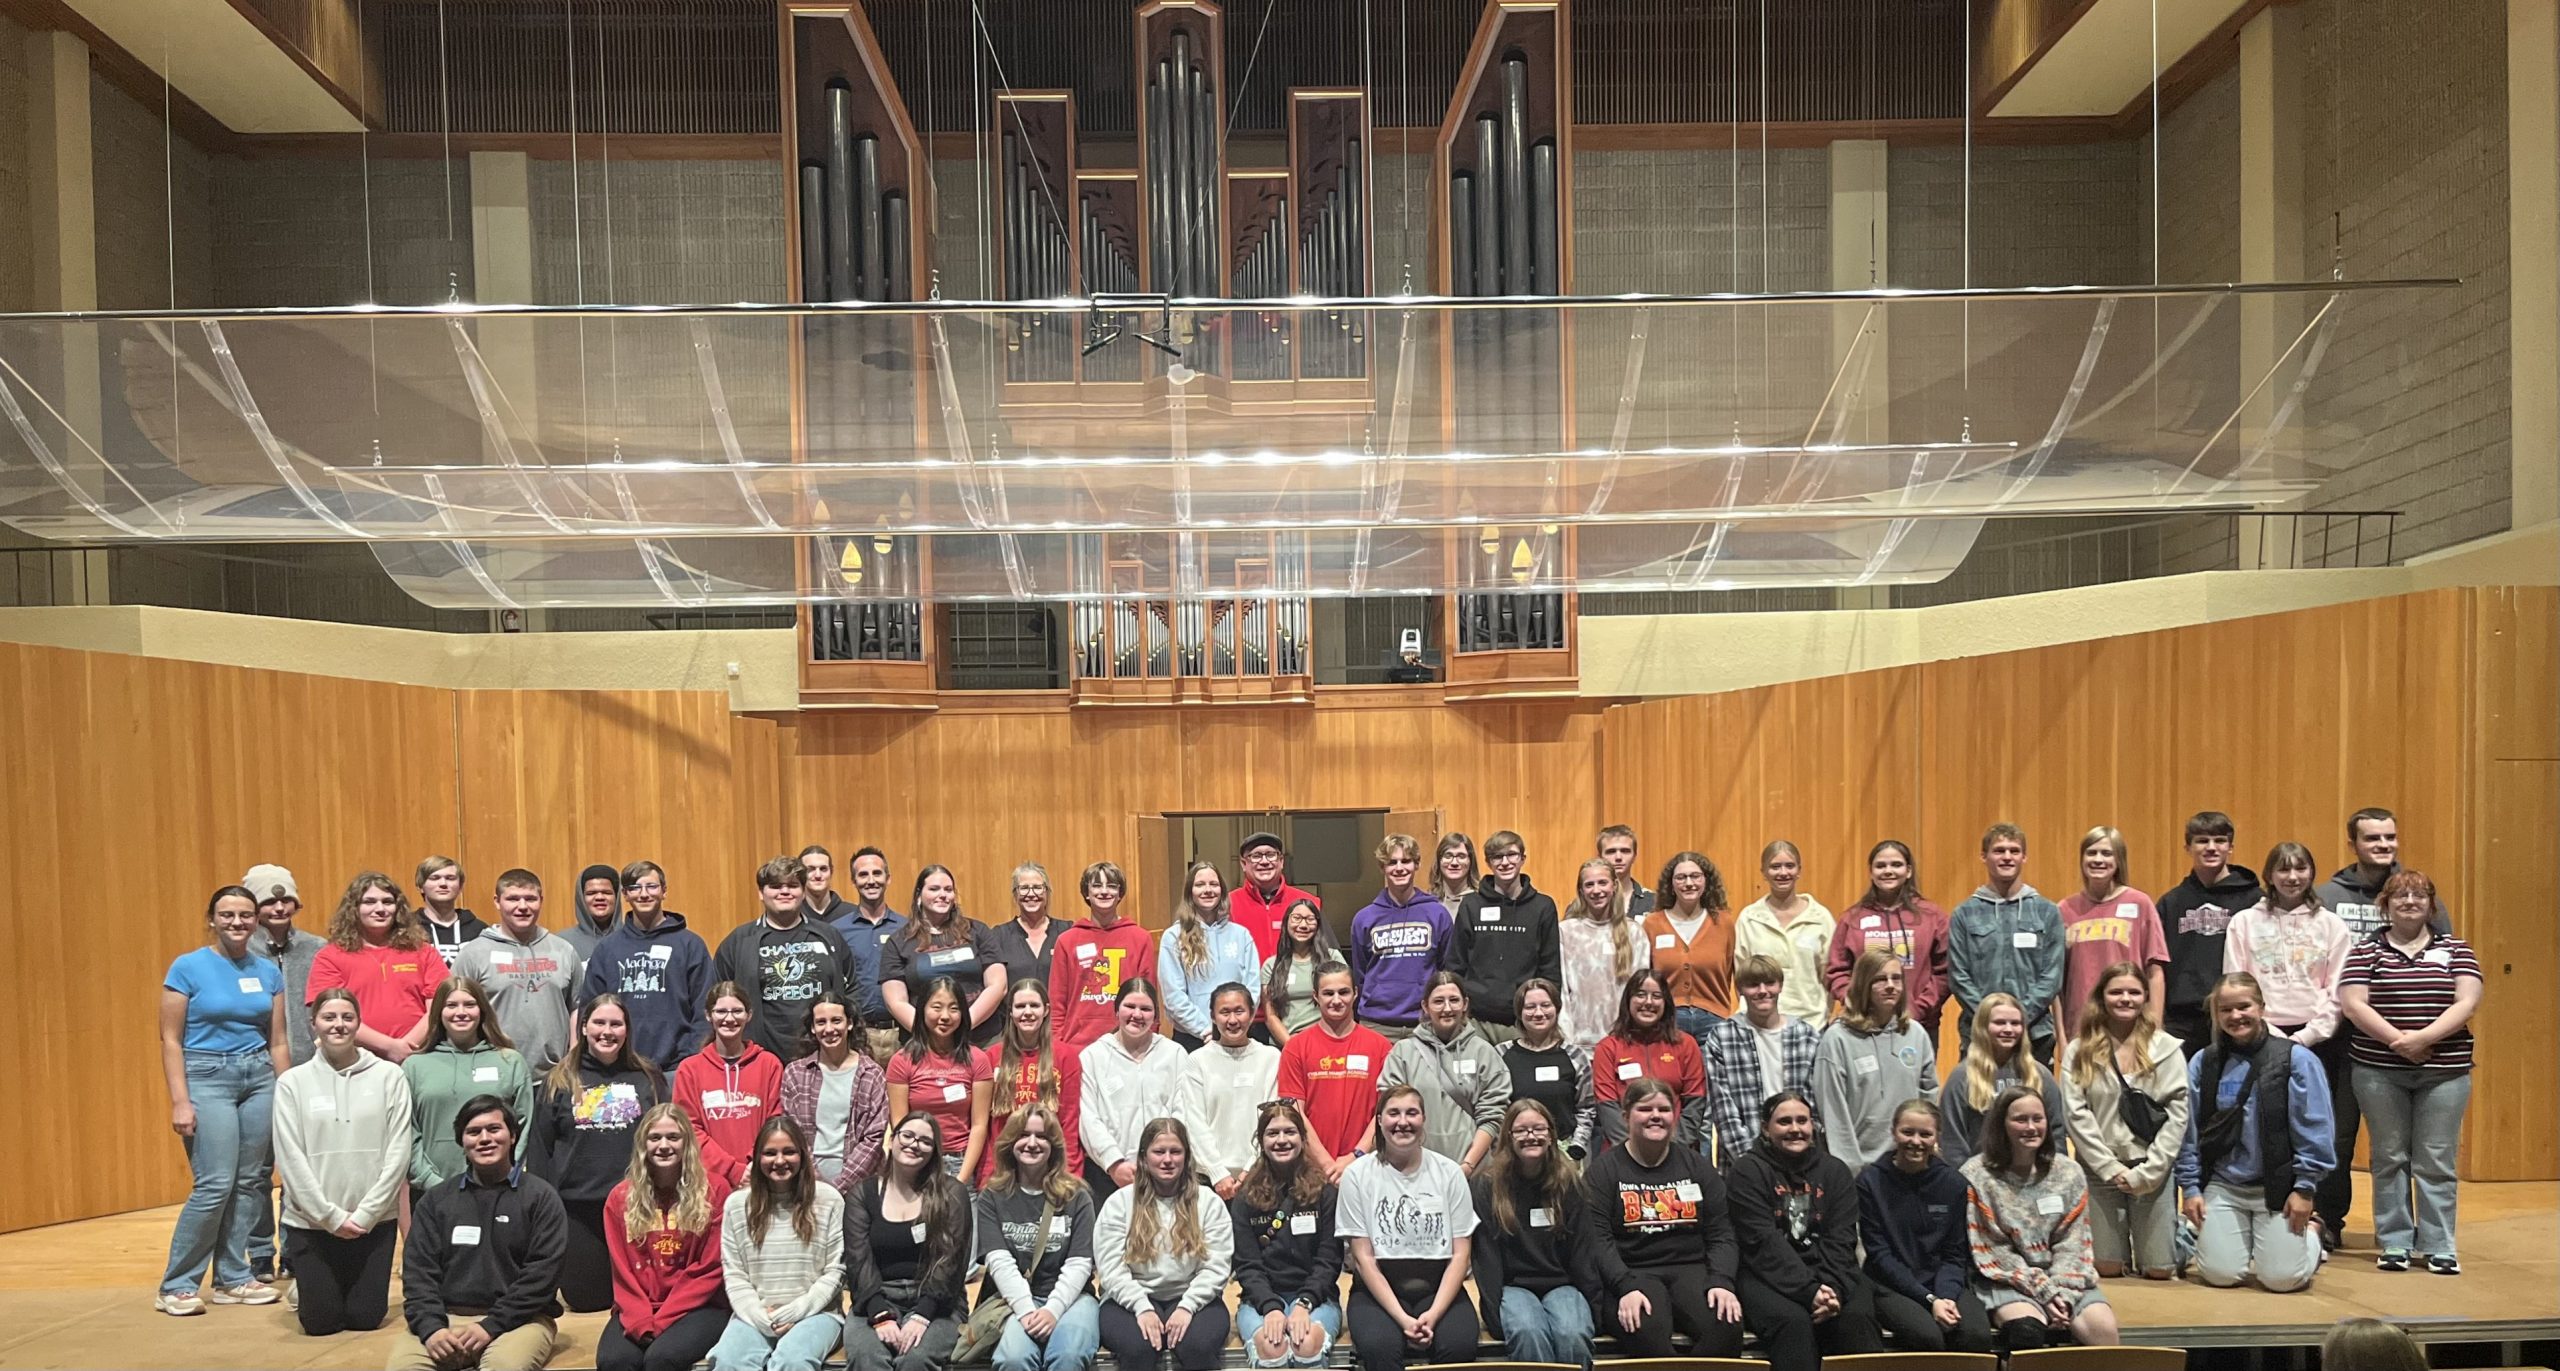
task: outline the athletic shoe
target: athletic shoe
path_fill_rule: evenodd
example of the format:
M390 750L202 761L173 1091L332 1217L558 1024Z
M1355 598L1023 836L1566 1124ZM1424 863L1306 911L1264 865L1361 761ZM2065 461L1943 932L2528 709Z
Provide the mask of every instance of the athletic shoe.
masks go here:
M2381 1253L2376 1260L2377 1270L2388 1272L2405 1272L2411 1269L2411 1257L2408 1252L2400 1250L2392 1250Z
M2324 1252L2337 1250L2343 1246L2343 1226L2333 1227L2323 1224L2321 1228L2321 1244Z
M2431 1274L2457 1276L2463 1273L2457 1256L2453 1254L2436 1254L2428 1257L2426 1266Z
M159 1312L173 1316L187 1316L200 1315L205 1312L205 1303L195 1291L181 1292L163 1292L155 1297L154 1308Z
M298 1311L299 1306L298 1283L289 1281L280 1287L283 1292L283 1302L289 1310Z
M282 1296L276 1288L254 1279L236 1286L214 1288L210 1299L213 1304L265 1305L276 1303Z

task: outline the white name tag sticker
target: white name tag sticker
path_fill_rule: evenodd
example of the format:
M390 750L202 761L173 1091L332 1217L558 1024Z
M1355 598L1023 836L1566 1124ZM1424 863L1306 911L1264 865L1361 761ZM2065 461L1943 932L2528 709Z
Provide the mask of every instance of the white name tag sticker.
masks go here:
M1677 939L1675 934L1666 932L1655 935L1654 940L1654 946L1658 949L1670 949L1677 946Z
M478 1226L466 1225L457 1225L452 1229L450 1240L452 1245L461 1246L468 1245L477 1246L481 1241L482 1231Z
M1681 1180L1675 1184L1675 1193L1680 1200L1695 1203L1702 1200L1702 1189L1695 1180Z
M2036 1204L2036 1210L2040 1215L2051 1216L2061 1215L2065 1207L2063 1198L2058 1195L2047 1195L2039 1198Z
M1370 1060L1367 1054L1349 1054L1346 1058L1346 1069L1355 1072L1367 1072L1370 1068Z
M493 1083L498 1081L501 1073L499 1068L492 1066L475 1067L472 1073L472 1079L475 1084Z
M948 967L970 959L974 955L972 949L963 947L935 951L928 954L927 961L929 965L936 967Z
M1621 1062L1616 1069L1616 1077L1623 1081L1636 1079L1642 1075L1642 1065L1637 1062Z
M308 1102L308 1111L315 1114L333 1112L335 1108L334 1098L314 1098Z
M2424 959L2427 963L2441 967L2450 966L2452 958L2448 949L2432 949L2424 954Z
M1549 1065L1534 1067L1533 1078L1537 1082L1561 1082L1561 1069L1557 1066Z
M2019 949L2032 949L2037 947L2039 943L2038 933L2031 931L2019 931L2012 934L2012 941L2013 947Z
M710 1090L704 1092L701 1098L704 1108L716 1110L727 1107L729 1102L729 1092L722 1090Z
M1882 921L1879 915L1870 914L1860 918L1860 928L1880 928Z
M654 944L647 949L647 955L653 960L664 962L670 960L672 951L671 946Z
M969 1086L958 1083L950 1083L943 1088L942 1096L945 1102L958 1102L967 1098L969 1094Z
M1074 950L1074 957L1078 962L1087 963L1095 960L1099 950L1090 944L1077 946Z
M1853 1060L1852 1065L1855 1072L1860 1075L1867 1075L1874 1074L1878 1069L1878 1062L1873 1057L1861 1057Z
M1493 923L1499 920L1503 909L1499 906L1483 906L1479 912L1479 918L1481 923Z
M1473 1076L1478 1074L1480 1063L1473 1060L1459 1060L1453 1063L1457 1074L1463 1076Z
M1051 1219L1051 1232L1054 1240L1065 1241L1072 1235L1072 1220L1064 1216L1058 1216Z
M1294 1235L1313 1235L1317 1229L1317 1217L1312 1214L1293 1214L1289 1222L1289 1231Z
M261 979L257 977L252 976L238 978L238 989L241 994L255 994L264 993L265 988Z
M1541 1207L1530 1209L1528 1217L1529 1226L1533 1228L1544 1228L1553 1226L1553 1215L1550 1209Z
M1808 952L1819 951L1824 945L1824 940L1821 935L1808 932L1797 936L1795 943L1798 949Z
M2124 919L2131 919L2137 917L2137 907L2133 902L2128 901L2117 904L2115 911L2115 916Z
M918 1222L911 1225L911 1240L921 1245L927 1241L928 1228L924 1222Z

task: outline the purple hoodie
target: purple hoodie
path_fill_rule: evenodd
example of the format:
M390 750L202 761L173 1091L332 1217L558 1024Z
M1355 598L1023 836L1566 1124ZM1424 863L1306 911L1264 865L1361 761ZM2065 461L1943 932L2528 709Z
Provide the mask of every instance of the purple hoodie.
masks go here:
M1453 926L1446 907L1417 885L1408 904L1400 906L1390 902L1384 890L1352 918L1348 957L1358 985L1357 1018L1367 1025L1413 1026L1420 1019L1426 981L1439 966Z

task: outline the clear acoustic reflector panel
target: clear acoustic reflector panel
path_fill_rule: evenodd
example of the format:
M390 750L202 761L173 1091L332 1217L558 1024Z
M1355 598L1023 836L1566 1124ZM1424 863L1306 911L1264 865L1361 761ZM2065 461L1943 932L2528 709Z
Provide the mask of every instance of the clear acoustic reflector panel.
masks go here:
M2321 360L2356 324L2359 297L2446 283L2376 282L2231 287L1520 301L1393 300L374 310L0 317L0 521L63 540L365 540L419 597L441 604L740 604L881 594L933 599L1074 597L1144 583L1172 594L1363 594L1517 586L1645 589L1932 579L1953 568L1983 516L2259 507L2297 497L2355 461L2365 435L2332 424L2318 401ZM1218 369L1246 334L1367 359L1358 376L1294 365L1237 377ZM831 535L803 567L787 534Z

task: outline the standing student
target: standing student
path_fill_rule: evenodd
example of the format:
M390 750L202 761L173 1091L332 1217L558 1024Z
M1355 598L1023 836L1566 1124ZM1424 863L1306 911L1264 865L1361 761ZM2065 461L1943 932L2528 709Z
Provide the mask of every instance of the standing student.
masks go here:
M784 1062L746 1035L753 1014L746 995L734 981L714 985L707 998L712 1041L680 1063L673 1078L673 1097L693 1125L704 1167L728 1189L745 1184L753 1162L753 1139L763 1120L780 1108Z
M1142 1162L1131 1182L1114 1191L1101 1207L1095 1230L1095 1254L1100 1295L1099 1333L1119 1367L1159 1367L1169 1360L1173 1371L1209 1371L1221 1363L1232 1322L1222 1296L1232 1265L1235 1241L1228 1209L1209 1188L1197 1182L1185 1126L1173 1118L1156 1117L1142 1125L1135 1150Z
M1938 1099L1945 1125L1940 1148L1958 1166L1974 1151L1991 1102L2000 1091L2014 1084L2037 1092L2045 1104L2049 1126L2059 1131L2066 1116L2064 1096L2047 1063L2053 1059L2029 1051L2025 1014L2015 998L1999 991L1982 999L1963 1054L1945 1082Z
M853 962L853 1004L863 1031L866 1052L884 1066L900 1045L901 1035L880 991L881 946L905 925L905 917L885 903L891 873L884 853L869 845L857 850L849 863L857 900L829 922L844 938Z
M2063 1332L2082 1345L2111 1345L2119 1342L2117 1319L2098 1283L2087 1219L2087 1182L2079 1165L2061 1150L2039 1094L2011 1086L1994 1100L1982 1150L1961 1169L1971 1189L1969 1237L1975 1260L1974 1293L1987 1312L2003 1352L2039 1347L2059 1340Z
M1347 1168L1340 1183L1336 1220L1354 1280L1344 1316L1358 1365L1368 1371L1401 1371L1412 1362L1448 1363L1474 1361L1481 1334L1475 1310L1462 1298L1477 1221L1466 1178L1458 1164L1424 1146L1424 1099L1412 1086L1389 1086L1380 1092L1377 1114L1378 1151Z
M555 1295L566 1245L568 1223L560 1197L550 1183L516 1164L521 1120L499 1097L484 1094L465 1102L457 1114L453 1138L465 1160L460 1176L423 1192L414 1202L401 1272L404 1328L387 1363L388 1371L538 1371L556 1350L560 1305Z
M1595 839L1594 857L1606 863L1613 873L1613 909L1620 917L1641 920L1658 904L1658 892L1645 888L1634 874L1638 847L1637 838L1631 826L1614 824L1601 829Z
M2100 977L2075 1038L2064 1046L2060 1074L2073 1150L2089 1176L2092 1237L2100 1276L2115 1277L2134 1270L2150 1280L2173 1277L2177 1191L2169 1183L2190 1110L2187 1065L2176 1038L2162 1031L2153 1016L2143 969L2129 962L2113 965Z
M532 1116L537 1077L512 1045L490 1011L488 997L475 981L450 977L438 987L427 1020L430 1032L422 1049L400 1064L415 1110L415 1127L409 1161L409 1179L414 1195L459 1177L468 1164L454 1131L463 1105L480 1096L493 1096L505 1102L521 1122L514 1132L520 1148L528 1139L521 1121Z
M1214 1037L1211 997L1222 985L1253 983L1265 953L1258 950L1252 934L1229 918L1229 897L1223 877L1212 863L1194 862L1184 881L1184 897L1176 906L1159 947L1165 1014L1177 1042L1187 1051L1201 1047Z
M1905 1100L1894 1113L1894 1149L1859 1172L1860 1211L1865 1260L1877 1321L1898 1349L1984 1353L1992 1350L1987 1311L1968 1291L1972 1263L1968 1228L1969 1182L1938 1153L1939 1112L1927 1099Z
M1051 1111L1058 1129L1048 1142L1062 1154L1058 1160L1070 1176L1082 1177L1083 1155L1078 1131L1083 1094L1081 1057L1060 1051L1053 1040L1047 986L1037 980L1008 984L1006 1027L994 1046L977 1049L975 1067L989 1082L989 1134L1000 1138L1016 1111L1037 1104ZM988 1149L988 1161L977 1174L982 1181L1004 1157L1001 1146Z
M762 864L753 876L762 912L724 937L713 959L713 979L732 982L743 988L756 1012L748 1034L765 1050L785 1059L795 1056L797 1039L809 1005L822 995L852 996L856 962L842 934L831 925L807 921L803 907L805 875L796 858L776 857Z
M2066 951L2058 908L2023 879L2026 837L2017 824L1994 823L1982 836L1981 855L1987 879L1949 916L1949 968L1951 989L1960 1006L1959 1041L1973 1037L1975 1015L1989 994L2007 994L2025 1015L2031 1052L2038 1062L2053 1062L2058 1026L2052 1009L2064 983ZM1951 1164L1959 1164L1970 1151L1971 1138L1953 1134L1943 1141L1962 1145L1944 1149ZM1976 1110L1989 1104L1988 1095L1975 1103Z
M1734 974L1745 1011L1710 1028L1704 1051L1707 1078L1711 1082L1709 1112L1718 1160L1727 1165L1757 1143L1760 1106L1783 1091L1796 1091L1811 1096L1821 1033L1815 1025L1791 1019L1781 1012L1787 976L1779 962L1756 954L1743 957Z
M1089 1182L1100 1195L1135 1183L1144 1167L1143 1136L1150 1120L1169 1114L1176 1105L1187 1060L1179 1045L1158 1033L1158 997L1154 985L1142 978L1125 981L1116 999L1117 1031L1087 1046L1079 1057L1085 1093L1079 1126ZM1191 1152L1186 1135L1185 1153Z
M561 935L577 952L582 963L591 958L618 921L620 882L616 868L607 863L594 863L583 868L579 877L572 924Z
M1481 875L1475 846L1471 838L1463 832L1451 832L1441 836L1435 847L1426 891L1443 905L1444 911L1454 919L1460 903L1477 888Z
M820 1181L847 1198L880 1167L882 1153L881 1139L893 1114L886 1072L855 1047L850 1007L839 997L828 995L811 1004L804 1034L804 1054L781 1069L777 1092L781 1111L800 1125L810 1144L805 1162Z
M1230 983L1212 993L1213 1040L1187 1054L1174 1113L1194 1126L1201 1170L1222 1200L1231 1200L1257 1155L1257 1108L1273 1095L1279 1067L1280 1050L1252 1039L1254 997L1242 984Z
M1470 1197L1480 1225L1470 1254L1484 1333L1503 1342L1510 1358L1524 1361L1591 1366L1594 1306L1604 1300L1598 1235L1579 1165L1564 1152L1556 1118L1536 1099L1518 1099L1506 1110L1500 1140L1471 1184Z
M421 1028L428 1000L448 973L445 961L426 939L403 894L387 875L364 871L351 881L328 925L327 945L316 954L305 990L310 997L336 985L354 992L362 1012L358 1044L392 1062L401 1062L425 1040Z
M1431 977L1425 999L1425 1021L1420 1030L1391 1049L1379 1081L1382 1090L1407 1085L1417 1090L1425 1104L1425 1146L1456 1162L1470 1178L1499 1133L1510 1096L1508 1072L1502 1057L1470 1018L1467 995L1458 974L1444 969Z
M977 1054L966 1039L962 994L954 982L942 977L927 985L915 1020L916 1032L892 1059L886 1073L889 1118L905 1118L911 1111L933 1115L948 1152L942 1161L956 1175L973 1175L987 1145L992 1086Z
M2215 1043L2189 1065L2191 1114L2174 1170L2186 1219L2198 1229L2195 1257L2198 1273L2207 1285L2232 1287L2253 1274L2272 1293L2288 1293L2307 1288L2322 1259L2314 1196L2319 1180L2341 1162L2334 1148L2326 1076L2312 1051L2266 1031L2263 993L2252 975L2236 972L2220 979L2211 998L2216 1028Z
M1071 1057L1116 1028L1116 1006L1121 987L1133 978L1153 982L1156 974L1156 943L1152 934L1122 914L1127 882L1121 869L1109 861L1092 863L1079 877L1079 890L1089 914L1063 934L1052 957L1050 998L1056 1017L1053 1034L1058 1053Z
M1320 910L1310 901L1296 901L1286 910L1279 948L1261 963L1255 984L1260 987L1261 1027L1271 1045L1283 1048L1292 1036L1314 1024L1318 1013L1313 989L1316 968L1343 959L1322 921Z
M1731 1015L1733 1008L1733 967L1736 921L1729 911L1721 872L1701 853L1683 851L1661 869L1657 904L1641 923L1652 966L1666 977L1672 995L1677 1026L1702 1046L1708 1026Z
M1858 902L1842 915L1826 957L1825 978L1832 999L1848 1002L1855 965L1866 951L1890 951L1904 966L1907 1016L1922 1027L1934 1043L1951 980L1947 946L1947 918L1941 908L1921 896L1916 886L1916 868L1907 844L1891 839L1876 843L1867 857L1871 883Z
M958 1339L958 1315L965 1306L964 1276L972 1255L972 1203L967 1189L939 1163L947 1150L936 1118L920 1112L903 1115L889 1135L887 1156L880 1171L845 1197L845 1281L849 1307L843 1342L849 1371L932 1371L947 1364Z
M297 1066L310 1060L316 1051L312 1023L302 1008L309 1003L308 980L316 957L328 943L317 935L295 926L301 904L293 875L281 866L263 864L250 867L241 883L256 898L260 935L251 939L250 950L278 964L283 973L290 1061Z
M1561 977L1557 908L1552 898L1536 890L1523 869L1526 845L1518 835L1505 829L1487 838L1484 851L1490 872L1475 892L1463 900L1448 929L1441 965L1458 976L1467 999L1477 1007L1478 1023L1487 1040L1498 1044L1516 1035L1518 1026L1510 1020L1512 988L1532 976L1553 981ZM1413 839L1398 834L1381 847L1381 861L1391 891L1407 889L1419 866L1420 852ZM1428 897L1414 890L1414 899L1428 903Z
M882 992L892 1017L911 1036L919 1032L917 1008L928 983L947 979L957 988L963 1009L963 1037L982 1046L999 1032L1006 973L989 929L962 910L956 894L956 879L946 866L930 865L919 871L907 925L883 945L881 968Z
M1596 1128L1597 1104L1590 1051L1563 1038L1559 1031L1559 993L1553 984L1533 977L1514 991L1515 1011L1522 1030L1519 1036L1502 1048L1514 1102L1529 1098L1540 1102L1557 1125L1556 1145L1578 1162L1589 1154Z
M760 1126L755 1143L756 1165L747 1185L732 1193L722 1208L722 1272L732 1316L710 1355L712 1371L817 1371L837 1344L844 1322L835 1310L844 1274L844 1200L830 1187L816 1180L806 1163L806 1136L795 1121L777 1115Z
M1258 1107L1256 1158L1227 1204L1235 1239L1234 1271L1239 1290L1236 1321L1250 1368L1325 1366L1333 1340L1341 1333L1341 1242L1336 1232L1337 1190L1307 1153L1305 1118L1296 1102L1284 1098L1267 1101Z
M2261 901L2232 920L2224 938L2226 971L2252 974L2266 997L2266 1015L2271 1031L2315 1052L2330 1085L2332 1120L2359 1112L2350 1098L2354 1088L2348 1028L2342 1018L2341 987L2357 939L2339 917L2322 907L2312 889L2317 870L2311 854L2299 844L2278 843L2266 861L2268 887ZM2330 1235L2341 1233L2352 1199L2351 1170L2343 1163L2322 1179L2314 1195L2325 1248L2335 1247Z
M202 1314L205 1301L197 1292L209 1263L213 1270L213 1303L268 1304L281 1297L275 1287L257 1279L249 1263L250 1240L268 1201L271 1118L277 1078L290 1068L282 967L249 950L258 923L256 898L244 887L224 886L210 899L204 919L214 941L174 960L165 974L159 1008L161 1055L173 1129L186 1151L194 1181L173 1234L155 1309L180 1316Z
M2185 824L2184 841L2191 868L2187 876L2155 902L2169 956L2162 1003L2154 1007L2163 1028L2179 1039L2183 1052L2192 1056L2210 1044L2210 1024L2202 1005L2215 979L2229 969L2225 938L2232 921L2264 898L2258 874L2230 862L2236 830L2228 814L2209 810L2193 814Z
M597 1341L597 1371L688 1371L706 1358L730 1320L721 1261L721 1216L732 1186L708 1172L684 1112L674 1104L657 1104L643 1114L638 1145L622 1181L608 1195L605 1208L607 1245L613 1273L613 1312Z
M1320 1018L1312 1028L1294 1035L1283 1050L1277 1090L1280 1097L1303 1102L1308 1127L1306 1143L1311 1159L1324 1170L1327 1180L1338 1184L1345 1169L1368 1150L1374 1140L1376 1088L1391 1046L1386 1039L1354 1018L1354 979L1348 967L1336 962L1319 968L1315 987Z
M632 862L619 873L628 911L588 956L578 996L582 999L610 992L622 998L630 1017L632 1047L655 1062L682 1062L700 1051L712 1035L705 1015L713 982L711 953L701 937L690 931L682 914L666 909L666 873L653 861ZM743 1170L728 1180L743 1180Z
M1832 912L1799 887L1803 859L1795 843L1782 839L1769 842L1760 853L1760 869L1768 894L1744 907L1736 917L1735 952L1737 968L1744 957L1761 956L1776 962L1784 971L1784 987L1777 1009L1786 1017L1818 1027L1829 1016L1823 971L1825 954L1837 926Z
M421 936L441 953L448 956L476 939L488 926L472 911L456 903L464 886L464 871L460 864L447 856L431 855L418 862L413 876L420 895L419 913Z
M1694 1040L1673 1026L1669 988L1661 972L1646 967L1631 975L1621 993L1618 1017L1611 1033L1594 1049L1592 1063L1598 1135L1603 1146L1614 1145L1628 1136L1624 1097L1640 1080L1653 1079L1672 1092L1679 1118L1681 1144L1697 1149L1707 1134L1708 1088L1703 1056Z
M499 1023L536 1073L546 1072L569 1050L571 1021L583 970L581 954L567 940L540 927L543 895L540 879L529 871L513 867L500 875L494 889L500 921L450 958L451 973L477 982L488 992Z
M1729 1164L1729 1191L1741 1264L1737 1285L1746 1323L1778 1371L1818 1371L1823 1357L1883 1351L1870 1287L1859 1265L1860 1212L1855 1170L1819 1147L1810 1100L1791 1090L1771 1097L1761 1105L1762 1133L1755 1147Z
M287 1261L296 1278L294 1306L301 1329L312 1337L379 1328L388 1309L388 1290L397 1233L396 1217L410 1153L412 1106L403 1072L355 1044L360 1013L351 993L340 987L323 993L310 1013L320 1048L313 1060L286 1071L276 1084L272 1147L283 1184L283 1231Z
M2120 830L2101 824L2082 837L2079 852L2083 887L2062 902L2061 915L2067 951L2064 985L2065 1033L2077 1033L2077 1017L2106 967L2122 960L2145 966L2152 1003L2162 1003L2168 954L2156 909L2147 895L2126 885L2123 875L2129 865L2127 846Z
M1257 958L1270 956L1277 947L1279 925L1289 905L1298 900L1316 900L1314 895L1289 883L1285 875L1286 852L1277 834L1258 832L1250 835L1238 846L1239 881L1229 897L1230 918L1253 937Z
M1453 946L1452 915L1414 884L1419 856L1412 838L1399 834L1386 837L1375 851L1383 879L1381 893L1354 915L1349 932L1350 965L1359 985L1360 1022L1392 1040L1408 1035L1420 1019L1424 981L1443 964L1445 950Z
M1588 1050L1606 1036L1614 1019L1619 993L1634 970L1648 960L1640 921L1615 913L1615 877L1607 862L1596 858L1582 865L1576 876L1576 894L1561 916L1558 935L1560 979L1552 983L1561 987L1560 1030L1565 1040Z
M1586 1169L1586 1184L1600 1239L1599 1266L1604 1295L1598 1311L1628 1357L1668 1357L1675 1333L1689 1337L1692 1357L1738 1357L1744 1314L1735 1290L1739 1258L1726 1184L1705 1157L1689 1147L1674 1145L1680 1101L1661 1080L1648 1078L1633 1083L1626 1095L1627 1136L1624 1144L1598 1155Z
M1029 981L1047 986L1053 971L1053 955L1065 925L1052 917L1052 894L1048 872L1037 863L1025 863L1014 869L1011 879L1014 917L994 926L991 932L996 960L1004 966L1007 988Z
M2381 1270L2404 1269L2414 1248L2434 1275L2460 1275L2456 1238L2458 1188L2456 1168L2464 1114L2470 1097L2474 1042L2470 1025L2485 988L2476 953L2469 943L2430 927L2436 897L2432 881L2421 872L2403 870L2386 881L2380 893L2387 926L2356 945L2341 981L2340 997L2352 1025L2353 1083L2363 1115L2369 1122L2374 1215Z
M1900 1102L1915 1097L1935 1100L1938 1093L1933 1034L1906 1014L1903 960L1888 948L1876 947L1860 955L1848 985L1843 1011L1823 1032L1817 1046L1813 1094L1831 1153L1854 1168L1862 1167L1889 1147L1892 1115Z
M603 994L580 1007L577 1024L580 1049L561 1059L543 1079L527 1129L526 1165L557 1188L568 1222L567 1244L560 1271L562 1297L572 1312L592 1312L609 1307L612 1297L610 1256L605 1237L607 1196L626 1173L643 1112L667 1099L666 1081L657 1066L628 1049L628 1016L617 998Z
M1089 1371L1099 1346L1098 1305L1091 1290L1097 1209L1090 1193L1063 1158L1068 1131L1048 1104L1034 1100L1012 1113L997 1138L994 1169L974 1200L975 1253L985 1270L977 1307L1001 1301L1007 1312L991 1351L994 1371Z
M822 845L810 844L795 855L803 867L805 882L804 908L808 918L832 922L843 913L846 903L835 892L832 885L834 862L832 853Z

